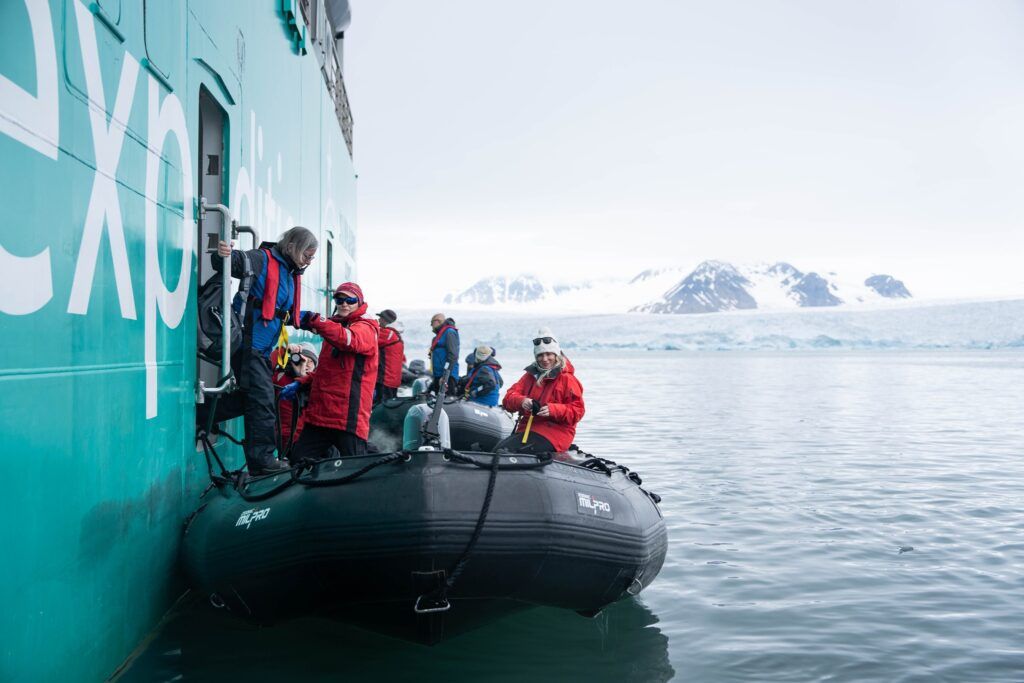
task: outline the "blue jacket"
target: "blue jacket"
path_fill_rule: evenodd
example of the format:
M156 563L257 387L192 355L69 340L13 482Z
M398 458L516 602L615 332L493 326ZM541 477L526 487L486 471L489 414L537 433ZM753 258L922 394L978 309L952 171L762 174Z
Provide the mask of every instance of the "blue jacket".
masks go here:
M445 322L441 329L440 333L436 335L431 345L430 357L433 377L438 378L443 376L446 363L450 363L452 368L450 376L452 380L457 380L459 376L459 365L458 361L459 347L459 337L458 330L454 326L454 322L449 318Z
M499 372L501 366L492 355L482 362L475 365L471 369L467 369L467 378L465 390L466 397L471 401L490 406L497 406L503 381Z
M251 326L252 349L265 358L269 357L278 340L283 322L279 316L270 321L262 321L260 303L263 299L267 278L266 255L261 249L247 251L254 276L249 295L249 319L246 324ZM294 276L297 270L291 262L278 251L275 246L269 250L279 264L279 282L276 300L276 309L283 311L291 311L294 299ZM231 258L232 277L240 278L244 276L245 268L242 254L237 250L233 250ZM240 313L245 302L236 294L233 304L234 309ZM212 259L214 270L220 272L222 260L214 254Z

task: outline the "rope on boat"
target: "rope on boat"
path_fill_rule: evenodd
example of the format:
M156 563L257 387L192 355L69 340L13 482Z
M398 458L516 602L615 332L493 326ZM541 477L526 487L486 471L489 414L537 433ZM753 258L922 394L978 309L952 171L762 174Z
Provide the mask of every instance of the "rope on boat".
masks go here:
M548 466L553 460L553 453L539 453L531 454L536 460L528 460L521 462L498 463L497 468L501 470L521 470L538 469ZM482 469L488 469L494 467L494 463L484 463L472 457L452 449L444 449L445 456L452 461L475 466ZM496 455L510 457L515 460L523 455L515 452L503 452Z
M299 484L312 488L334 486L346 484L360 477L379 466L402 460L406 460L409 456L408 452L400 451L385 455L354 472L342 477L322 479L306 478L300 478L303 468L293 468L292 473L292 479Z
M479 539L487 517L493 496L496 479L500 466L501 453L494 453L491 458L489 479L482 507L472 535L462 553L445 580L437 589L419 596L414 605L414 611L421 614L447 611L450 607L448 594L463 571ZM445 453L454 459L456 455L473 464L479 466L477 462L447 448Z
M385 455L370 463L360 469L345 476L325 479L304 478L300 475L307 470L302 466L297 466L271 474L261 478L249 478L242 484L236 485L237 491L242 498L248 502L257 502L268 499L294 484L298 484L310 488L337 486L349 483L359 478L377 467L394 462L407 460L409 456L407 452L401 451ZM253 494L248 491L248 487L252 482L286 473L291 475L275 487L263 492Z
M642 480L638 473L632 471L627 467L618 464L614 461L598 457L582 451L577 452L589 456L588 459L580 463L579 466L602 472L610 477L616 471L622 472L628 479L636 484L639 489L651 499L654 503L659 504L662 499L660 495L642 488Z
M197 436L201 443L208 468L209 477L214 484L223 483L229 481L231 472L226 468L209 439L209 434L205 431L200 431ZM220 475L214 474L211 459L212 454L220 470Z
M396 410L404 406L408 402L415 397L406 397L397 397L385 399L378 404L389 410Z
M238 439L229 433L220 429L218 425L214 425L212 433L222 436L239 446L244 446L244 441L239 439Z

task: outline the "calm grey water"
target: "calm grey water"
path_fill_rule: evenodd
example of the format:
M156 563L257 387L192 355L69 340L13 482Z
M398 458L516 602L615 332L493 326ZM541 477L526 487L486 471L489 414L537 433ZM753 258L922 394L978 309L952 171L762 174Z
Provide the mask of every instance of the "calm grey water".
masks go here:
M429 649L323 621L302 621L259 631L195 603L179 609L122 679L127 681L180 680L312 681L417 679L711 681L1024 681L1024 424L1024 353L648 353L578 353L573 359L585 388L588 411L576 440L585 448L638 469L649 488L661 494L670 536L669 555L661 575L638 599L615 605L594 621L548 609L534 609Z

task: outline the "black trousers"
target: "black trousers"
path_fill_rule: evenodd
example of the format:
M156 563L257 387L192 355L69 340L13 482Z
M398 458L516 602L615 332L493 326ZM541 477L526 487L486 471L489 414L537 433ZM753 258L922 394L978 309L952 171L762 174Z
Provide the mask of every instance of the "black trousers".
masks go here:
M336 448L341 457L367 454L367 442L351 432L323 427L317 425L307 424L303 429L301 435L291 451L291 460L295 463L320 460L330 457L339 457L332 452L332 447Z
M376 405L388 399L395 398L397 395L397 388L393 388L387 387L379 383L375 385L375 390L373 403Z
M516 452L529 454L546 453L554 452L553 446L548 439L531 431L525 444L522 443L523 433L519 432L515 432L509 436L501 440L494 448L494 452Z
M447 396L454 396L458 391L457 380L452 377L449 377L446 393ZM437 393L440 387L440 377L434 377L431 386L431 390Z
M214 420L217 424L244 415L244 452L249 471L257 471L274 458L276 449L276 427L275 392L272 377L272 366L269 360L255 353L238 355L233 361L235 373L239 380L240 388L234 392L217 400ZM205 426L213 400L209 400L197 409L198 423Z

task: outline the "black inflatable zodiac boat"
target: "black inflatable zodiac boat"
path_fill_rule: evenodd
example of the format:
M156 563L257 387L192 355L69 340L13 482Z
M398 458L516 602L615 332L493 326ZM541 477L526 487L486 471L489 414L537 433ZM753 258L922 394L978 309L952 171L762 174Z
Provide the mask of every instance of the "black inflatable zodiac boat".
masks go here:
M644 490L636 473L596 457L571 464L546 455L496 454L442 449L348 457L235 484L226 480L212 488L186 525L182 550L184 567L192 585L215 605L261 624L297 616L320 615L341 619L379 632L429 644L533 604L560 607L592 616L611 603L638 593L658 575L666 554L667 532L655 495Z

